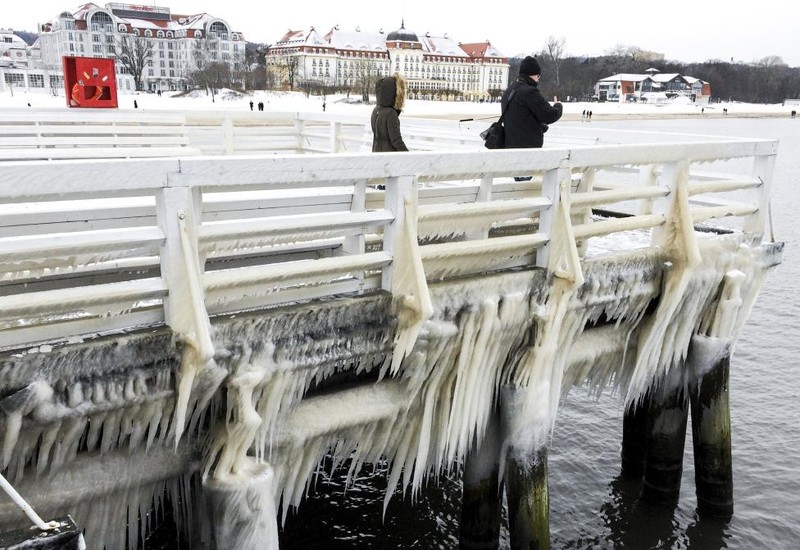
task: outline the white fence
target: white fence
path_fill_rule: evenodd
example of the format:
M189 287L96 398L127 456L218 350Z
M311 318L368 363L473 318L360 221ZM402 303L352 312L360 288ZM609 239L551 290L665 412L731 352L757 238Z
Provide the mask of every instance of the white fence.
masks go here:
M747 233L758 242L766 225L771 174L778 143L770 141L715 141L495 151L482 150L474 137L433 123L416 134L411 123L403 127L409 141L446 149L459 140L472 144L469 151L315 154L309 152L362 148L364 141L364 122L308 120L287 115L285 122L255 136L246 126L206 124L189 130L192 144L210 155L212 145L240 153L251 143L277 151L268 154L125 160L3 162L0 171L0 348L25 346L166 323L179 333L194 331L208 316L329 296L395 289L398 277L422 273L427 281L525 266L565 266L580 271L580 257L592 251L592 237L663 227L674 214L676 196L686 196L694 224L725 218L729 230ZM592 214L601 211L623 212L623 217L605 219ZM534 176L528 181L515 181L519 175ZM722 173L733 162L734 173ZM198 141L205 132L208 145Z

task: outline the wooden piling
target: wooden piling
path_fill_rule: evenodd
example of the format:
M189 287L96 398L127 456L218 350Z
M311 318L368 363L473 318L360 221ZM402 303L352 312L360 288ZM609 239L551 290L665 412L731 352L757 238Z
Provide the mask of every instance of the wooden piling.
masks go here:
M529 460L520 460L518 453L508 458L506 464L506 480L511 550L550 550L548 473L547 468L548 451L546 447L540 447Z
M500 538L502 496L499 479L500 457L499 417L495 413L489 420L484 438L480 445L475 447L465 460L461 516L459 527L459 550L498 550Z
M730 356L726 355L719 360L696 384L690 392L696 492L698 504L698 512L700 516L727 519L731 517L734 509L729 394L729 378Z
M665 397L654 396L650 408L650 418L648 424L649 435L647 444L642 493L643 498L651 502L672 505L677 503L680 491L685 440L688 418L689 402L687 392L681 387L667 393Z
M649 432L649 413L650 401L648 393L640 402L631 404L624 414L623 421L623 431L621 455L621 476L630 479L641 479L644 473Z
M209 494L208 505L208 516L213 528L216 549L245 550L256 548L277 549L279 545L274 488L274 476L272 468L267 464L259 464L253 460L244 471L236 475L231 475L224 479L207 478L203 486Z

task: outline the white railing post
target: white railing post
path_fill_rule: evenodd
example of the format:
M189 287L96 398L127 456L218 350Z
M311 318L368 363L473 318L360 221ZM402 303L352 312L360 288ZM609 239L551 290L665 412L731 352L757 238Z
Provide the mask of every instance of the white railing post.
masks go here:
M334 121L330 123L330 142L329 149L331 153L338 153L341 149L340 145L341 141L342 126L341 122Z
M643 187L652 187L658 185L656 165L650 164L640 166L639 175L639 185ZM637 202L637 215L645 215L653 213L653 199L642 199Z
M170 187L160 189L156 197L158 223L166 238L161 251L160 263L162 276L168 289L168 295L164 302L166 323L176 332L182 333L193 328L187 325L188 318L182 313L192 302L190 289L191 281L187 279L188 274L202 274L202 267L197 250L197 227L201 209L201 199L199 191L183 187ZM194 265L187 265L183 243L185 239L181 234L184 230L187 234L194 247Z
M743 232L752 234L758 241L762 240L767 225L771 207L770 198L771 188L776 155L764 155L758 156L754 159L753 176L761 181L761 185L752 191L752 201L758 208L757 212L744 218Z
M235 154L234 126L233 118L230 116L226 116L223 120L223 139L225 154L230 155Z
M299 118L296 118L294 124L295 133L296 139L296 153L302 153L304 149L303 145L304 135L305 122Z
M492 193L494 178L491 176L485 176L481 178L480 185L477 191L476 198L476 203L485 202L490 202L492 199ZM468 239L484 239L488 237L489 230L489 226L488 226L468 231L466 235Z
M550 201L550 206L544 209L539 212L539 232L547 236L548 240L537 249L536 258L536 265L540 267L548 267L549 263L549 258L552 248L553 227L556 213L560 200L560 194L564 188L565 192L570 192L571 175L571 171L569 167L563 166L546 171L543 178L542 187L542 195Z
M664 215L665 223L653 229L651 242L652 246L672 247L675 252L685 258L686 265L697 265L701 259L688 198L688 185L690 165L688 160L682 160L668 163L663 166L659 180L660 185L669 188L667 196L653 202L654 213Z
M351 212L356 213L365 212L366 208L366 194L367 180L361 179L354 183L351 207ZM359 233L360 234L347 236L343 244L343 250L347 255L362 254L365 252L365 236L363 232Z
M384 227L383 240L383 251L391 254L393 259L392 264L384 268L382 274L382 289L392 291L392 279L396 268L394 260L395 251L398 245L398 241L403 238L402 231L406 221L405 201L410 198L413 191L414 181L414 176L402 176L398 177L387 177L385 187L385 208L394 214L394 222Z
M576 194L593 192L596 173L596 168L587 168L581 175L577 187ZM591 223L592 211L591 205L577 210L571 214L571 218L573 225L581 225ZM585 256L588 246L588 238L576 243L576 248L581 257Z

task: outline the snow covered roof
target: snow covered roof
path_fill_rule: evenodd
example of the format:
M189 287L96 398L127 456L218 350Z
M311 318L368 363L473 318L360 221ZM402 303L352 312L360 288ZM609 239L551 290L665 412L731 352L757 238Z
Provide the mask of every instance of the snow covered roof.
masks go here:
M132 29L185 30L205 30L209 24L215 21L222 21L234 33L227 24L219 18L206 13L186 15L171 14L169 8L143 6L113 3L106 4L104 8L93 3L88 3L80 6L74 11L64 12L58 17L49 22L48 26L53 27L57 20L69 15L80 23L88 24L87 18L91 17L95 12L100 11L107 13L111 16L115 24L125 24ZM242 33L235 33L240 37Z
M380 32L375 32L363 31L358 27L352 30L342 30L337 26L332 29L325 36L325 40L333 47L337 49L365 50L386 52L386 36Z
M440 37L435 37L427 34L420 39L424 51L431 54L451 56L462 57L468 57L468 54L454 41L446 36Z
M668 82L678 77L682 76L678 73L669 73L667 74L661 74L653 75L652 78L655 82Z
M326 39L321 36L315 29L316 28L312 27L308 31L298 30L289 30L275 45L276 47L287 46L327 46L329 45Z
M642 82L649 79L656 83L664 83L672 81L678 78L682 79L690 84L699 80L693 77L680 75L679 73L657 74L633 74L621 73L600 79L599 82Z
M387 42L394 33L385 34L381 31L375 32L362 30L358 27L351 29L342 29L337 25L322 37L312 26L308 31L298 30L290 30L274 44L275 48L297 47L299 46L330 47L340 50L357 50L379 52L387 52ZM460 44L446 35L437 37L427 33L416 38L425 54L465 58L501 58L506 57L488 41L478 43Z
M653 79L652 75L642 74L637 74L621 73L600 79L600 82L614 82L618 81L633 82L640 82L649 79Z

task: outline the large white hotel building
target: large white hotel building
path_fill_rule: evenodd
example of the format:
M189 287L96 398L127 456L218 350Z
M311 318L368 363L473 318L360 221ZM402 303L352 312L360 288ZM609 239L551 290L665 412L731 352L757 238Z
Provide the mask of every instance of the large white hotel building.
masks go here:
M233 74L245 71L245 40L241 33L232 30L226 21L208 14L180 15L170 13L170 8L132 4L108 3L103 6L87 3L72 11L66 11L39 27L39 39L26 54L26 63L0 63L3 84L23 88L63 89L62 56L114 58L122 37L129 36L147 40L153 47L152 56L142 75L143 88L147 90L187 90L190 72L197 70L199 61L228 63ZM124 65L118 61L116 67L119 91L134 91L133 78L127 74Z
M409 98L438 97L444 99L480 100L498 96L508 85L509 60L487 41L478 43L458 43L447 36L418 35L406 29L403 22L398 30L386 34L382 31L372 32L356 29L349 31L335 27L323 36L313 28L307 31L290 31L268 49L266 56L267 69L275 85L289 87L317 84L341 89L354 88L376 81L380 77L398 73L406 79Z

